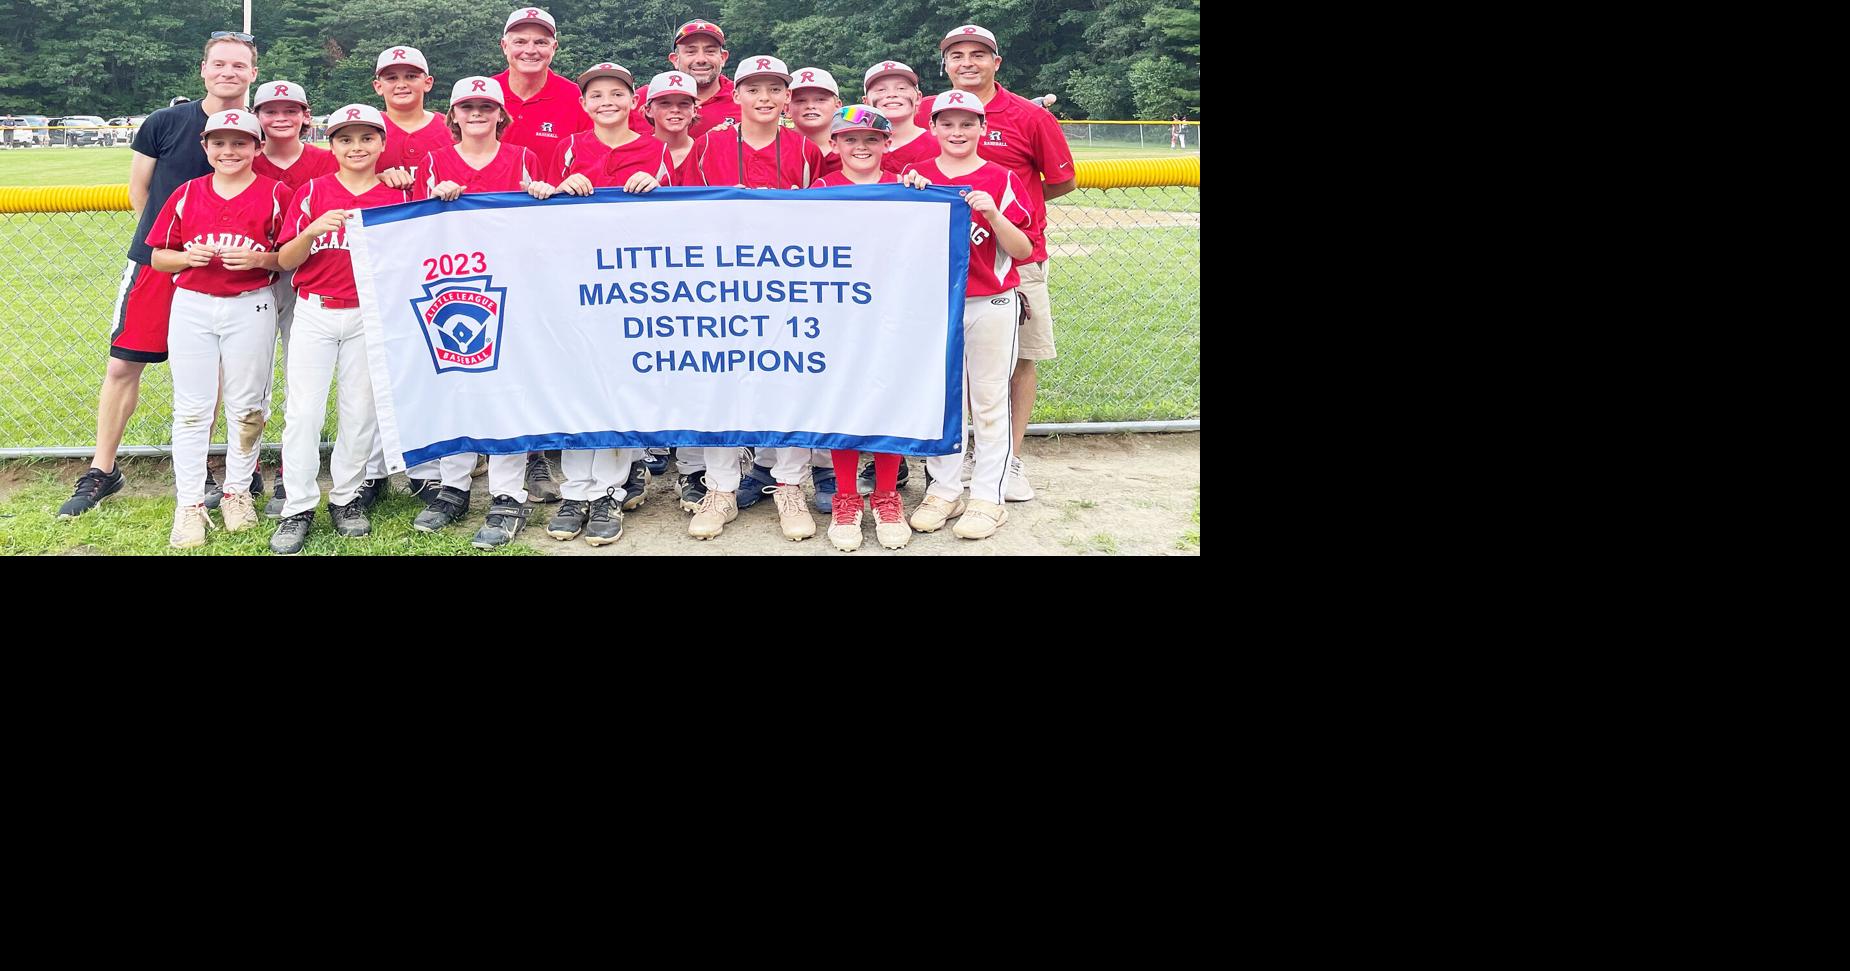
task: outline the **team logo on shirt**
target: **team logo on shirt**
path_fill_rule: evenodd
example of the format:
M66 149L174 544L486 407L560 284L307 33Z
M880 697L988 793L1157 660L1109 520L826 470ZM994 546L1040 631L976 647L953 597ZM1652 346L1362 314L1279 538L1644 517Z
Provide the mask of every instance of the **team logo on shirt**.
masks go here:
M993 128L988 131L985 137L985 142L992 145L999 146L1005 145L1002 131Z
M480 373L495 370L498 363L506 288L493 287L491 277L484 275L464 278L448 278L425 284L423 297L413 299L410 304L427 339L436 372L459 371Z
M541 124L541 132L549 134L552 134L554 130L554 124L550 122L546 122Z

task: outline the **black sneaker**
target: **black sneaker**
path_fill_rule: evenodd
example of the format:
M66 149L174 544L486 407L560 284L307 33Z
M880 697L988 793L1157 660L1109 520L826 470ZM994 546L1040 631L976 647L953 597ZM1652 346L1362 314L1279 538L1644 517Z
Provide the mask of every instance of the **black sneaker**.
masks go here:
M665 477L668 473L670 456L668 450L663 450L658 453L652 450L645 452L644 462L650 474L655 477Z
M363 509L369 512L389 493L389 480L384 477L373 479L364 479L356 497L356 501L360 502Z
M284 481L280 468L275 478L274 488L269 501L264 508L264 517L273 519L280 518L287 502Z
M424 479L410 478L408 482L409 494L415 500L426 503L435 498L441 489L440 479Z
M608 494L593 501L590 505L590 518L584 533L585 543L594 547L612 544L620 539L623 529L623 515L617 504L613 494Z
M118 469L106 473L92 466L77 480L72 496L63 503L56 514L59 519L73 518L93 509L105 499L122 490L126 481Z
M588 516L589 505L586 501L566 499L562 502L557 512L547 524L547 534L558 540L567 541L577 538L584 530Z
M345 505L329 505L329 512L337 533L341 536L352 538L363 537L370 534L371 526L361 497L357 496Z
M487 514L485 524L471 540L471 545L478 549L488 550L507 545L524 526L527 514L526 506L507 495L494 496L493 504Z
M204 499L203 504L208 509L218 509L222 498L222 490L213 473L208 469L203 488Z
M646 463L642 461L632 462L627 480L623 488L624 496L620 507L626 511L634 510L644 504L646 497L646 488L649 480Z
M261 468L259 467L253 470L253 478L251 482L250 494L253 501L262 499L265 494L264 481L261 472Z
M876 471L874 463L870 461L863 464L857 477L857 490L864 495L871 495L875 490ZM902 455L898 471L896 489L903 490L908 482L909 464Z
M548 503L560 501L561 496L551 476L549 467L543 452L528 453L525 481L525 487L531 502Z
M706 472L703 470L691 475L683 474L678 477L678 488L680 492L682 510L689 513L695 512L708 492L706 481Z
M314 511L310 510L287 517L280 522L268 545L272 552L281 555L294 555L302 550L312 530Z
M430 500L425 510L414 519L413 528L421 532L432 532L445 527L466 515L470 505L469 493L459 489L442 487L434 498Z

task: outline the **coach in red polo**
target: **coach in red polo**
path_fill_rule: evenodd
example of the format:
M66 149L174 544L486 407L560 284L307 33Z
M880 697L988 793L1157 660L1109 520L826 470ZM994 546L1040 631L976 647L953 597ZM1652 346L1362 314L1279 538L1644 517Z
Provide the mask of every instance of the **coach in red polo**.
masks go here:
M1011 382L1011 408L1017 456L1032 409L1038 385L1036 362L1055 358L1052 316L1048 298L1046 233L1048 220L1046 201L1062 196L1077 187L1074 160L1058 122L1038 101L1031 101L1006 90L994 80L1002 60L995 34L977 25L963 25L948 32L940 43L944 66L955 88L976 94L985 106L987 133L978 146L978 156L1010 169L1024 187L1033 219L1028 231L1035 249L1027 260L1018 262L1020 289L1027 307L1027 318L1021 328L1017 363ZM1007 501L1027 501L1034 495L1018 459L1009 468L1004 491ZM929 129L933 96L920 103L916 121Z
M509 14L501 43L509 69L495 76L503 91L511 123L501 138L502 142L531 148L541 161L543 173L555 170L553 155L557 149L571 134L592 129L591 121L580 104L580 91L574 81L549 69L557 52L556 24L551 14L537 7L521 7Z
M733 100L734 82L724 74L724 68L729 56L722 28L710 21L699 19L687 22L677 29L668 61L675 69L694 78L697 90L688 92L696 101L696 116L689 129L690 138L698 138L728 118L740 119L740 106ZM647 104L648 85L636 90L630 122L632 130L651 135L654 128L642 108Z

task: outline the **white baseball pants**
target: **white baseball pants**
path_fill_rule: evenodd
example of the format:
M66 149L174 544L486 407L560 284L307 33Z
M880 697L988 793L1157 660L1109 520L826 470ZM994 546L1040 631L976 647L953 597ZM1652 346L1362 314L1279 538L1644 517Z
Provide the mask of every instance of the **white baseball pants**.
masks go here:
M564 479L559 489L564 500L588 501L604 496L613 488L621 490L628 478L631 465L642 458L642 450L635 448L568 450L562 452L560 464Z
M1011 290L1005 294L968 298L964 301L966 418L973 429L976 451L976 462L970 487L971 498L1003 504L1003 482L1012 454L1012 423L1010 403L1010 382L1018 349L1019 295ZM927 493L954 502L962 496L961 474L962 454L928 457L926 464L933 481Z
M286 360L285 428L283 438L283 465L287 497L283 512L284 517L315 509L321 498L316 478L319 467L319 441L329 389L338 372L338 429L330 463L331 484L329 503L341 506L353 501L366 475L366 467L378 430L360 309L327 309L317 295L306 295L298 302Z
M265 422L265 397L269 389L276 336L274 301L269 286L231 297L216 297L180 288L175 291L170 320L168 345L173 385L173 444L177 502L183 507L203 503L203 491L216 397L222 392L228 431L228 447L223 489L240 493L249 489Z

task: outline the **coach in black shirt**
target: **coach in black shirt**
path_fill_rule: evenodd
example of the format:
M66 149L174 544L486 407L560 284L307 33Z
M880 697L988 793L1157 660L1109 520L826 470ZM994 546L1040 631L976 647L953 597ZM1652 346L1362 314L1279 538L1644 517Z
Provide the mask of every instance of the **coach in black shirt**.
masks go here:
M217 31L207 43L199 72L208 92L204 98L156 111L144 121L132 144L129 197L139 220L121 279L111 333L110 355L100 396L97 424L97 450L91 467L79 479L72 497L58 510L61 518L80 515L123 488L124 479L115 467L116 452L138 402L140 381L145 365L167 361L167 328L173 293L172 276L151 269L151 249L146 242L152 223L173 191L185 182L212 172L200 140L209 114L243 107L249 87L255 80L257 50L249 35Z

